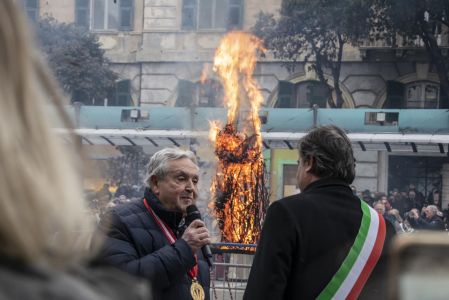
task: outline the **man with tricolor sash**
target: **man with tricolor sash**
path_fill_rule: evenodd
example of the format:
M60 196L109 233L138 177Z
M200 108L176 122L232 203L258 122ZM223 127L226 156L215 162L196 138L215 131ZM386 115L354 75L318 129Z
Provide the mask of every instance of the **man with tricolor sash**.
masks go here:
M268 210L243 299L384 299L387 292L386 281L386 250L394 233L394 227L373 209L353 194L350 185L355 177L355 161L351 144L346 134L337 126L323 126L312 130L299 141L299 164L297 174L297 180L301 193L274 202Z

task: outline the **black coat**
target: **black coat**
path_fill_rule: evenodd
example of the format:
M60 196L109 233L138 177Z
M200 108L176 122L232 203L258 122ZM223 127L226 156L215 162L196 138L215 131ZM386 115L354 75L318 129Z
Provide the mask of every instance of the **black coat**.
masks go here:
M154 299L174 299L178 300L191 299L190 292L191 280L186 273L195 265L195 257L190 247L184 240L179 238L172 246L168 241L144 205L143 198L126 204L120 205L107 212L100 223L100 230L106 233L106 239L101 254L101 261L116 266L129 273L151 279ZM182 217L181 213L166 210L150 190L146 190L145 196L154 211L173 231L178 237L182 235L178 227ZM206 299L209 299L209 291L210 279L208 266L204 260L198 259L199 273L198 279L205 291ZM198 256L202 258L199 250Z
M346 257L355 240L360 227L362 216L360 201L352 192L349 186L342 181L331 179L321 179L309 185L302 193L276 201L269 207L245 292L244 299L258 300L269 299L315 299L327 285ZM386 281L384 277L386 270L385 250L388 246L391 236L395 234L394 226L387 222L387 234L383 253L360 295L360 299L384 299L387 291L385 287Z
M444 223L441 218L437 216L433 216L431 219L427 219L421 217L417 219L410 218L409 221L412 226L414 229L431 230L441 231L445 229L444 224Z

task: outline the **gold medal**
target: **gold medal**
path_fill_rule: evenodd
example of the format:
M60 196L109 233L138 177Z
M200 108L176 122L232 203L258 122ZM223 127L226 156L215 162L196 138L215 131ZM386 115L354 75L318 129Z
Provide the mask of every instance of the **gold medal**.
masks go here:
M192 281L191 288L190 287L191 295L193 300L203 300L205 299L205 295L203 287L200 285L196 279L195 277Z

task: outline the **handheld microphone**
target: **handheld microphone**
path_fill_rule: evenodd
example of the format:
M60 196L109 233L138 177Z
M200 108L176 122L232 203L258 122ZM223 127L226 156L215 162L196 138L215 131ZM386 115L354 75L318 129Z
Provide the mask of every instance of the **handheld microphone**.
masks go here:
M199 219L201 220L201 214L198 209L194 204L187 206L186 211L185 223L188 227L194 220ZM209 245L204 245L201 249L202 253L206 260L210 268L211 266L212 268L212 253L210 248Z

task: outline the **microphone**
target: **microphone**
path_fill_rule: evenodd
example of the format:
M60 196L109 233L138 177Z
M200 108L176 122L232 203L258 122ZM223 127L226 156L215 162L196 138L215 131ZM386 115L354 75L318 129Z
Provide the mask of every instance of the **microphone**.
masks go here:
M188 227L194 220L199 219L201 220L201 214L198 209L194 204L187 206L186 211L185 223ZM209 245L204 245L201 249L202 253L206 260L210 268L211 266L212 268L212 253L210 248Z

